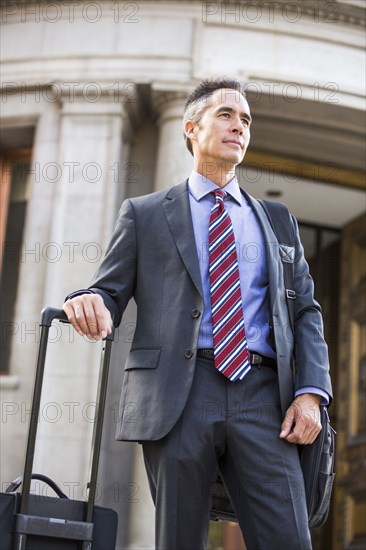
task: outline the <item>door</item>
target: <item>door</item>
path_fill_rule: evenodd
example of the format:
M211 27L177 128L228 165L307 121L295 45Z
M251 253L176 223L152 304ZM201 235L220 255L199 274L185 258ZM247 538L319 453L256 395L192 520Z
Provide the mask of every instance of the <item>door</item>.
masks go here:
M340 303L340 316L338 357L336 406L337 416L336 481L334 514L333 521L335 550L354 550L366 547L366 384L366 218L362 217L348 224L342 231Z

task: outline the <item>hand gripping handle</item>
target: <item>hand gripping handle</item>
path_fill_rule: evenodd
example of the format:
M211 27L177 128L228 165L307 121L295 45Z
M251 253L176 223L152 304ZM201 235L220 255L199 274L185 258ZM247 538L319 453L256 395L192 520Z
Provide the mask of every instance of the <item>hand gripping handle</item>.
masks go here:
M69 323L67 316L64 310L52 307L47 307L42 310L41 315L41 320L40 327L46 327L50 328L54 320L59 320L64 323ZM112 327L112 332L104 339L107 340L113 341L114 337L114 327Z

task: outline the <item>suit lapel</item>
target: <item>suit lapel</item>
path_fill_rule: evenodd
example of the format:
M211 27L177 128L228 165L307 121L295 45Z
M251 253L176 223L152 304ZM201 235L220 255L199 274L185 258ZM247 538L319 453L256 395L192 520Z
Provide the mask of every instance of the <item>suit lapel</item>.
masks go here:
M188 190L188 181L186 181L170 189L163 204L163 206L169 227L181 257L186 267L199 294L203 297L202 283L196 246L190 208Z

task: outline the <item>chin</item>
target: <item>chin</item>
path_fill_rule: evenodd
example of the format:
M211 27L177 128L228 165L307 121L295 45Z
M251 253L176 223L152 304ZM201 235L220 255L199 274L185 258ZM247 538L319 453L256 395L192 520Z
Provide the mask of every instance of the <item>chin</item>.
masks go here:
M243 156L239 155L241 156L234 155L236 156L234 156L230 158L225 158L226 162L231 163L237 165L241 163L243 159Z

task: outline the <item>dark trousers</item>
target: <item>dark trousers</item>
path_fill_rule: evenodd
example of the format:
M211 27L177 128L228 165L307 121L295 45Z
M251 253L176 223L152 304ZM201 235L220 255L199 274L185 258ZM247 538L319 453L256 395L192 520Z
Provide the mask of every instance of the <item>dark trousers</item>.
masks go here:
M231 382L215 370L212 360L198 358L192 387L185 410L175 426L163 439L143 443L144 458L151 492L156 508L156 550L202 550L206 548L211 504L210 489L220 471L235 510L248 550L310 550L311 545L302 477L297 447L278 438L283 417L280 409L277 373L269 367L254 366L242 381Z

